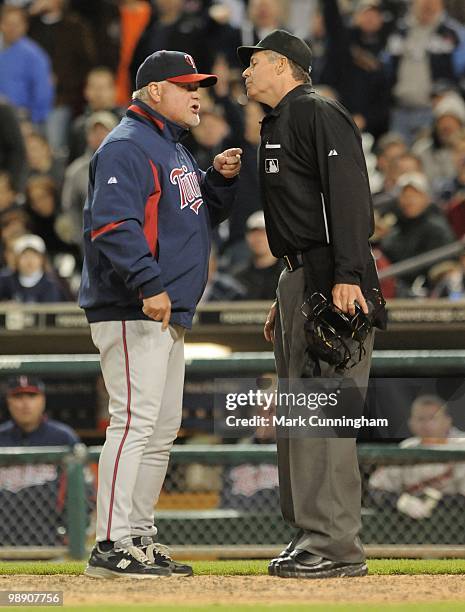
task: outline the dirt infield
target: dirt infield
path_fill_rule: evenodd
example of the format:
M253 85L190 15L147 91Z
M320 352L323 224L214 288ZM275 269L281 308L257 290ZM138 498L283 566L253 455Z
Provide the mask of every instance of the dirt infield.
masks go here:
M65 605L88 604L123 604L129 601L133 604L196 604L283 603L368 603L421 602L465 602L465 581L462 575L372 576L361 578L344 578L325 580L302 580L273 578L265 576L199 576L192 578L161 578L153 580L96 580L81 576L57 575L53 576L18 575L14 576L0 576L0 590L63 591Z

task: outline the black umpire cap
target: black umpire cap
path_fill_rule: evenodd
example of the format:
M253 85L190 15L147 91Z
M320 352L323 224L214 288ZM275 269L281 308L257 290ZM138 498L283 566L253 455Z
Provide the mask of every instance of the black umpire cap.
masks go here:
M307 72L311 73L312 52L308 44L296 36L284 30L277 29L273 31L265 37L254 46L242 46L237 49L237 54L243 66L247 67L250 63L251 56L257 51L266 50L274 51L284 56L293 61Z
M19 375L8 380L7 387L7 395L30 394L43 394L45 391L45 386L42 380L34 376L24 375Z
M140 66L137 72L136 79L136 87L138 90L152 82L169 81L175 83L198 83L200 87L208 87L216 84L217 80L217 76L212 74L199 74L194 60L191 55L183 52L162 50L153 53L146 58Z

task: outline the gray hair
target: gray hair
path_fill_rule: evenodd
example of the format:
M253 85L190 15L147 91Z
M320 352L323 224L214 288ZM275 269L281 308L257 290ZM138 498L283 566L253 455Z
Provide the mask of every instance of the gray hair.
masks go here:
M132 100L136 100L147 101L149 100L148 86L145 86L137 90L132 93Z
M266 50L266 53L270 61L274 63L280 58L285 57L289 64L291 71L292 76L295 80L299 82L311 84L312 82L310 75L311 74L295 62L289 58L283 55L271 50Z

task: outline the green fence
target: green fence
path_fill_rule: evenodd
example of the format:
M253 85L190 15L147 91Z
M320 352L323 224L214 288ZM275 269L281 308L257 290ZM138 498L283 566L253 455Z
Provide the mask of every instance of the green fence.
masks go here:
M232 486L228 476L236 470L254 471L259 469L269 476L277 458L274 445L238 445L209 445L175 446L172 452L170 466L164 489L164 508L156 512L156 521L161 541L172 545L199 546L240 545L248 546L281 545L290 539L291 531L281 519L277 502L277 487L267 482L264 496L230 496L227 488ZM446 471L465 464L465 448L400 448L394 445L359 445L358 449L363 485L363 539L366 544L426 544L463 545L465 538L463 495L453 502L440 503L428 517L418 520L397 510L395 506L384 501L377 503L370 486L370 478L378 468L401 467L428 465L444 466ZM55 465L66 482L66 492L62 523L65 531L64 541L68 547L70 557L77 559L84 558L92 536L89 532L89 511L88 464L98 461L101 448L79 445L72 451L66 447L8 448L0 449L0 472L9 467L26 474L28 466ZM20 540L24 532L21 522L24 512L11 492L9 506L3 502L0 507L0 523L11 522L11 529L17 529L18 533L13 539L18 546L28 546L30 542ZM42 521L40 513L51 500L42 497L37 486L31 489L30 499L24 497L27 489L17 489L23 493L22 503L27 503L38 523ZM251 503L244 506L244 500Z

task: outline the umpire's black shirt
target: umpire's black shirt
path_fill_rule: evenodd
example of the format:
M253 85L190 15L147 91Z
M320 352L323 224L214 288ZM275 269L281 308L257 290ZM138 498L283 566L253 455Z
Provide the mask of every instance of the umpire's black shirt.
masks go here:
M340 104L317 95L311 85L303 84L291 90L263 120L261 131L261 144L259 156L259 171L268 239L272 253L277 257L298 252L310 253L316 248L327 245L325 251L331 253L331 271L326 274L329 287L336 283L362 284L370 267L368 283L373 286L373 272L376 276L368 242L374 228L371 194L359 131L349 114Z

